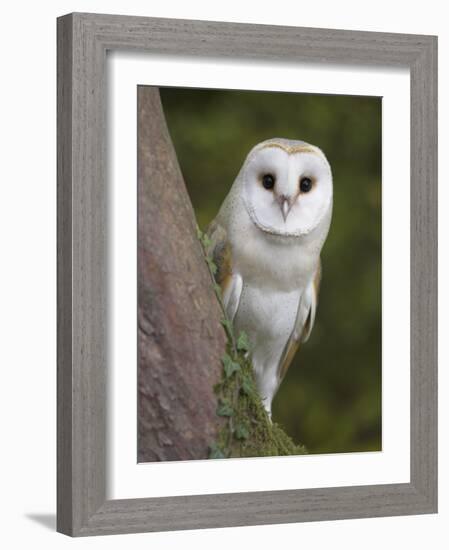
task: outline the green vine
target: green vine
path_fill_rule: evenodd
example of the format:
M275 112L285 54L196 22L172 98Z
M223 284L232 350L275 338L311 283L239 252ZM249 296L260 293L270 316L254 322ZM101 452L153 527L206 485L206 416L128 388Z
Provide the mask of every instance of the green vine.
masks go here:
M256 388L251 361L251 350L247 335L243 332L235 336L233 326L227 316L222 299L221 289L215 280L217 268L209 252L212 243L207 235L197 228L198 239L202 244L205 260L210 272L213 287L222 312L221 322L227 335L226 350L222 358L223 367L221 380L213 387L217 398L217 416L226 419L219 431L217 440L210 445L209 458L215 458L298 455L307 453L304 446L295 444L280 426L269 419Z

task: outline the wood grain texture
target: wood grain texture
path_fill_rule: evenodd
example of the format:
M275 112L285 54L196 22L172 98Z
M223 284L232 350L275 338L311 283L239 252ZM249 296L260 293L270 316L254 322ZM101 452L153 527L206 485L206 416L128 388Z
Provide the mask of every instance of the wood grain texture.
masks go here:
M375 517L430 513L435 511L426 499L409 484L384 485L279 491L184 496L152 499L137 499L108 501L78 535L91 535L205 528L268 524Z
M84 14L71 14L58 20L58 448L58 531L77 536L84 535L320 520L435 512L437 508L437 351L437 66L436 37L347 31ZM106 401L105 386L107 374L107 230L106 139L105 124L106 102L105 58L107 49L122 49L187 56L275 60L280 63L309 61L339 64L354 63L410 67L411 77L411 479L407 484L159 498L106 501Z
M216 413L217 400L212 387L220 380L222 371L221 358L225 352L226 336L220 321L221 311L213 290L211 279L196 232L195 216L166 125L157 87L138 86L138 382L138 462L170 460L208 459L210 445L217 440L219 425Z
M72 204L71 181L72 152L71 147L72 109L72 61L71 50L73 42L72 38L72 21L71 16L58 20L57 69L57 94L58 98L57 127L58 152L57 163L57 247L58 251L57 274L57 313L58 323L57 346L57 462L58 466L57 479L57 499L58 503L57 530L64 532L71 532L73 515L72 510L73 495L72 486L72 383L72 304L71 300L72 284L72 251L71 210Z
M437 507L437 421L438 402L437 379L438 308L437 289L438 236L437 223L437 124L437 43L435 39L420 54L411 67L411 259L411 417L411 480L416 489L427 496L436 511Z

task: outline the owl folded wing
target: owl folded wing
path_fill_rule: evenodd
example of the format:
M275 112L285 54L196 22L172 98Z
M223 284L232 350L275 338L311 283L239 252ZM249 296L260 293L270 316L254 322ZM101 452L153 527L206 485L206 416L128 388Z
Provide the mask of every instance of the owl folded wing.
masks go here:
M215 276L216 283L221 287L223 303L228 317L231 322L233 321L239 305L243 285L242 276L233 269L232 250L228 239L227 232L223 225L215 220L207 228L206 233L209 239L210 243L206 248L206 254L211 257L217 269Z
M299 347L300 343L305 342L308 340L314 324L321 279L321 261L319 260L317 268L313 277L309 284L305 289L300 298L294 328L286 344L280 359L278 372L279 380L283 379Z

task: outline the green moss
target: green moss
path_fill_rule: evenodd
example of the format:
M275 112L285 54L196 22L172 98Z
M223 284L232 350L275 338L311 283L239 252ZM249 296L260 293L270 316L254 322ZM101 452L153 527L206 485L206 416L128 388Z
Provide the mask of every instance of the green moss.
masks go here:
M221 297L220 287L215 283L214 276L216 268L211 258L205 254L206 262L210 271L214 289L222 310L222 323L228 337L226 352L222 359L223 368L221 381L213 388L218 398L217 417L223 417L227 420L220 429L217 440L210 445L210 458L248 457L279 456L306 454L306 449L301 445L296 445L293 441L278 424L271 422L265 410L255 385L253 370L250 357L250 346L246 334L241 332L236 339L232 324L227 317ZM198 229L198 237L205 250L210 244L209 238Z

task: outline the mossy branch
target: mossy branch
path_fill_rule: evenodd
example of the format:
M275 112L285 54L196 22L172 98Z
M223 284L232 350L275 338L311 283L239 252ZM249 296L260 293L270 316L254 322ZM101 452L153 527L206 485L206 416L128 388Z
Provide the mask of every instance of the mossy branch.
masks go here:
M217 268L212 259L206 251L210 249L211 243L207 235L198 228L197 233L203 248L206 263L210 272L212 284L223 315L221 322L227 335L227 342L226 351L222 358L223 367L221 380L214 387L218 402L216 413L218 417L225 417L227 421L219 431L217 440L211 444L209 458L250 457L295 455L303 454L307 452L304 446L295 444L292 440L278 424L272 423L267 414L255 385L253 370L251 362L251 351L247 335L243 332L235 336L232 322L228 319L222 298L221 289L215 280Z

